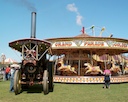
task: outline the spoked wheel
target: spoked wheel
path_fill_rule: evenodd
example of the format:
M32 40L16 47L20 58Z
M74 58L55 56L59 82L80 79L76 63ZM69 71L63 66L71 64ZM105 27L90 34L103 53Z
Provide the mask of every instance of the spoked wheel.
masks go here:
M21 78L21 74L19 70L16 70L14 76L14 89L15 95L19 94L21 91L21 83L20 85Z
M43 90L45 95L48 94L49 90L49 86L48 77L48 71L46 70L44 71L43 80Z

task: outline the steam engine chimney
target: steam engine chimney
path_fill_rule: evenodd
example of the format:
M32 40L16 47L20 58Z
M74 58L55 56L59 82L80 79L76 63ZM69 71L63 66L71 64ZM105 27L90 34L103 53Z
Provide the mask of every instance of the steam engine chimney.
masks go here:
M36 38L36 12L32 12L31 15L31 38Z

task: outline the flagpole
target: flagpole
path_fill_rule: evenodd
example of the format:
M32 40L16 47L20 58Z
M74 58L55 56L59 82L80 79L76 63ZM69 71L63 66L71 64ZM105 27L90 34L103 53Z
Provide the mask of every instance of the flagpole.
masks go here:
M101 38L102 36L103 31L104 33L105 28L104 26L101 30L100 35Z

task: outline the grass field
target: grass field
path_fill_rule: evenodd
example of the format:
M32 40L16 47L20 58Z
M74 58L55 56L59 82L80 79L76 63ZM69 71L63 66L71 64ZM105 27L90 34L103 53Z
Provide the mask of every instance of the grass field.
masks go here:
M25 91L18 95L13 94L15 93L10 93L9 90L9 81L0 81L0 102L128 102L128 83L118 84L111 84L111 88L109 89L103 89L103 84L66 84L54 83L54 91L49 93L48 95L44 95L42 91L41 93L38 91L36 91L40 88L36 89L35 93L34 91L29 92ZM29 91L31 90L30 88Z

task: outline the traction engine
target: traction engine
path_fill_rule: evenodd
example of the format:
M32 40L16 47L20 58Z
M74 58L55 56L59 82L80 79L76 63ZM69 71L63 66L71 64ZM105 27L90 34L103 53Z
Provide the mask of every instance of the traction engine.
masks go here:
M35 36L35 29L36 29L35 25L36 17L36 13L34 12L32 12L32 15L31 38L25 39L20 39L9 43L9 46L14 49L20 52L22 57L21 69L16 69L14 76L14 91L16 95L19 94L24 87L32 86L36 84L42 85L44 94L48 94L51 91L53 91L53 73L52 62L49 61L50 58L52 54L51 45L51 43L47 41L43 40L36 39Z

